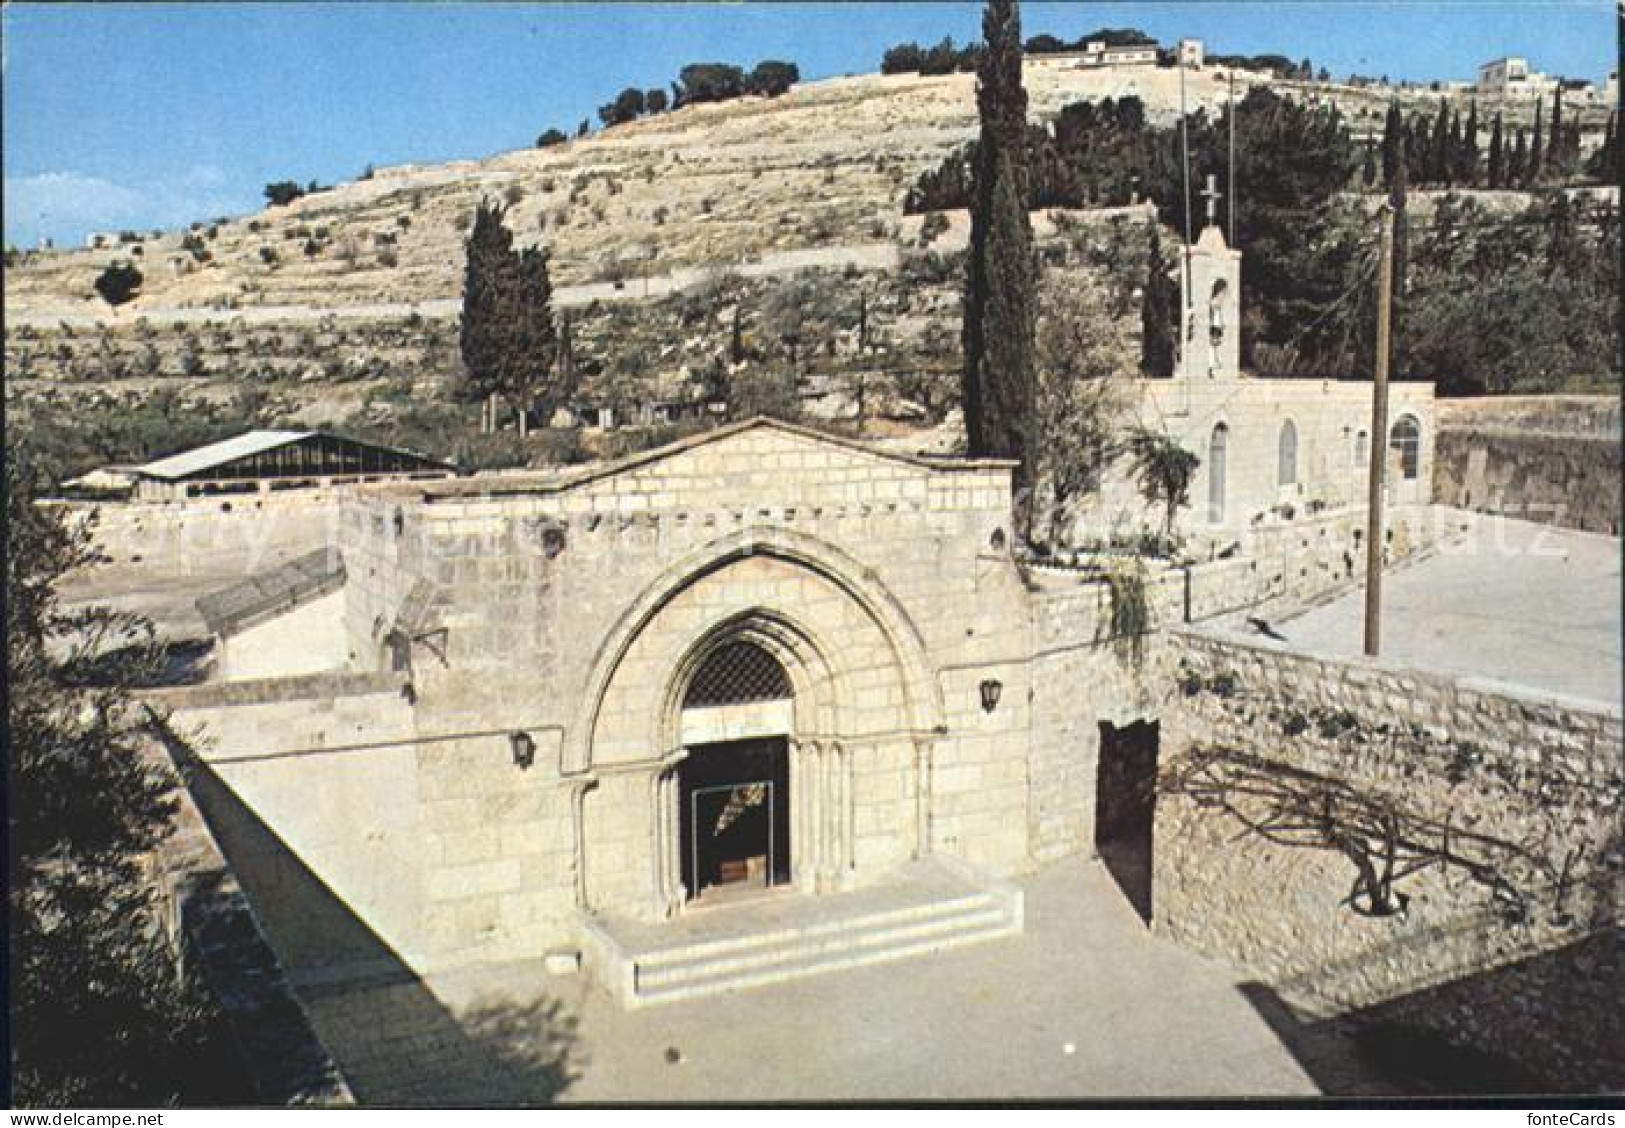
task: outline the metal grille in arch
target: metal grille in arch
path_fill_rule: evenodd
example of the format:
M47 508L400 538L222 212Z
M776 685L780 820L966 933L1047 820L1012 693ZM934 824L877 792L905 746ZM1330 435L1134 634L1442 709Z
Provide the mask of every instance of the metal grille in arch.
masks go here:
M708 707L787 698L793 695L789 679L781 664L761 646L748 642L732 642L720 646L704 660L687 688L683 702L683 708Z

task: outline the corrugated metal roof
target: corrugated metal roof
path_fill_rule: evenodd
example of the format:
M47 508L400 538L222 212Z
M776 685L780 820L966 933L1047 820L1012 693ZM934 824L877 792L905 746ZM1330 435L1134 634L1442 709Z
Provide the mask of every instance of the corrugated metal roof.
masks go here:
M166 480L178 480L199 472L271 450L316 435L314 431L290 431L256 430L154 461L134 468L135 472L144 477Z

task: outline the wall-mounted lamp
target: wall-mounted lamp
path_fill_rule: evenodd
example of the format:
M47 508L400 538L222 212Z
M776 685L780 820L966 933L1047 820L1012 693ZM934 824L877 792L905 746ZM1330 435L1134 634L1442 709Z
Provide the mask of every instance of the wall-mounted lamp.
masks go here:
M521 770L527 770L534 764L536 748L534 740L528 732L522 731L516 731L508 735L514 764Z
M1002 693L1002 683L994 678L980 682L979 689L981 705L985 712L991 713L996 709Z

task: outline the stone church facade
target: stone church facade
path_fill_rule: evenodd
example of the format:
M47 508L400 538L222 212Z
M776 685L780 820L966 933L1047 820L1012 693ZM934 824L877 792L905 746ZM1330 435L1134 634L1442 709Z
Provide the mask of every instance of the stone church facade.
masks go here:
M579 913L659 921L739 880L815 895L864 887L910 859L940 854L992 873L1019 871L1034 852L1030 767L1032 600L1011 556L1010 463L898 456L766 420L720 430L576 479L449 484L357 494L343 517L347 629L352 653L409 679L423 873L411 947L442 955L478 947L514 956L569 945ZM721 858L695 839L725 821L763 829ZM750 810L729 820L718 807L743 791Z
M593 953L602 936L678 937L706 911L770 896L781 909L729 917L747 932L791 905L817 923L821 905L871 904L872 937L897 954L929 950L956 927L964 940L1021 927L1020 898L1002 880L1054 858L1089 850L1115 815L1102 768L1158 719L1170 679L1157 672L1162 634L1122 637L1113 585L1099 572L1018 563L1013 555L1012 462L903 455L761 418L598 468L356 487L338 503L335 573L342 585L223 645L232 659L228 680L175 693L176 721L202 735L200 761L234 796L238 846L290 875L263 885L272 897L311 878L399 959L420 973L481 962ZM1349 581L1363 520L1346 452L1369 401L1369 385L1248 379L1236 370L1237 258L1210 229L1193 253L1193 277L1212 297L1179 379L1146 383L1147 410L1230 482L1188 524L1240 539L1242 550L1198 562L1151 562L1141 572L1150 627L1196 621L1276 595L1309 597ZM1424 476L1390 513L1392 555L1405 555L1429 532ZM1430 458L1431 387L1396 388L1394 416L1421 423L1417 460ZM1298 423L1294 489L1274 480L1281 415ZM322 670L297 655L299 641L340 640L333 668ZM830 964L823 923L809 926L802 968ZM1261 526L1252 513L1311 499L1324 504ZM1227 464L1196 443L1224 427L1233 438ZM296 958L343 963L344 946L314 944ZM1120 502L1143 521L1146 507L1128 486ZM594 972L637 986L604 958ZM697 965L687 991L716 986ZM901 908L899 874L914 874Z

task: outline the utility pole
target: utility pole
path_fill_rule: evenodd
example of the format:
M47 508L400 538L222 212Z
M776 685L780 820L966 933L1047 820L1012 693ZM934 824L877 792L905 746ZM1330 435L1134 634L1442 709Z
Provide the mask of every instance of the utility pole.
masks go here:
M1370 454L1367 535L1367 566L1364 635L1364 654L1369 657L1378 657L1380 648L1381 594L1384 539L1384 481L1388 447L1387 425L1395 212L1391 204L1385 202L1379 212L1381 227L1376 338Z

